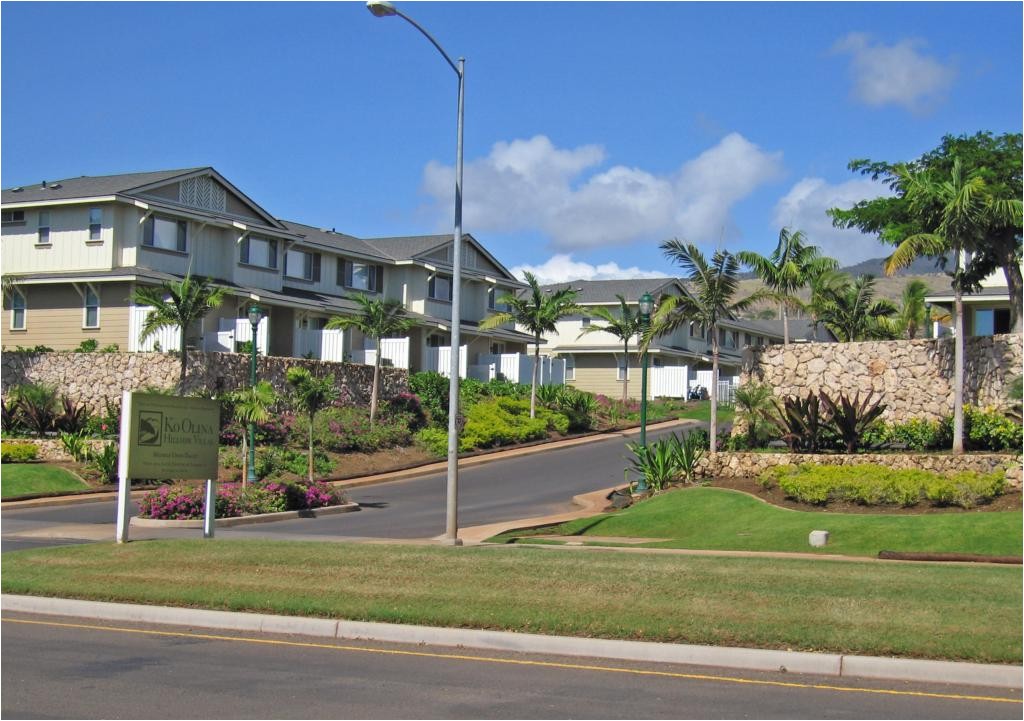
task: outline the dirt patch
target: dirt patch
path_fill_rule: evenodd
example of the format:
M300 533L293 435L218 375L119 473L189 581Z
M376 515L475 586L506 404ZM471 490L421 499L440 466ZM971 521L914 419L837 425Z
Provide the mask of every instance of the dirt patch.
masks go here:
M1020 511L1024 505L1021 492L1015 488L987 503L973 509L934 506L926 502L907 508L895 506L869 506L846 502L835 502L822 506L797 502L786 497L782 490L776 486L765 490L755 478L720 478L712 481L711 487L727 488L745 492L773 505L796 510L834 513L893 514L918 515L932 513L959 513L983 511Z

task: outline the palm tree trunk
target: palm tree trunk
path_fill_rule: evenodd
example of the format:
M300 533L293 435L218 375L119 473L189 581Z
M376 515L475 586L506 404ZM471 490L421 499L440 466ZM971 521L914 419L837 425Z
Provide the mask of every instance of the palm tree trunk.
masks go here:
M180 342L180 372L178 386L178 393L183 395L185 390L186 371L187 363L187 351L185 341L185 335L183 330L182 332Z
M248 435L247 431L243 427L242 440L242 482L243 486L247 486L248 470L248 443L247 439Z
M1010 296L1010 327L1012 332L1017 333L1021 332L1022 326L1022 304L1024 300L1022 296L1022 287L1024 283L1019 262L1014 255L1013 242L1005 245L1006 250L1000 259Z
M715 455L717 451L717 390L719 371L719 352L717 324L713 328L712 353L712 379L711 383L712 387L709 394L710 400L710 415L709 422L710 426L709 439L709 451L710 455Z
M314 417L314 413L310 413L309 422L308 453L308 479L311 483L314 478L313 446L313 439L314 431L313 427Z
M533 374L531 388L530 419L535 418L536 402L537 388L539 384L540 373L539 354L540 337L538 333L535 339L535 348Z
M782 312L783 320L784 346L788 346L790 343L788 319L788 310L784 303Z
M623 388L622 401L625 405L628 401L628 338L624 344L624 350L625 364L626 366L623 381Z
M376 339L376 351L373 377L371 394L370 417L370 425L374 426L377 409L381 356L381 342L379 338Z
M963 400L964 370L964 330L962 292L958 283L954 289L954 368L953 421L953 443L952 450L954 454L964 454L964 423Z

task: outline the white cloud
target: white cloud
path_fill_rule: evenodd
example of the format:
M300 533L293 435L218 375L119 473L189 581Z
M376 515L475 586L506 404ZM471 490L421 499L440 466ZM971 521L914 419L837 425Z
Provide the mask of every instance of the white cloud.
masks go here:
M834 207L846 209L862 200L891 195L887 187L882 184L866 178L852 180L836 185L831 185L821 178L804 178L795 184L783 198L778 201L774 210L773 226L803 230L807 237L808 242L821 248L823 254L838 259L842 267L871 258L880 257L890 252L874 236L864 234L855 229L842 229L834 227L826 211Z
M697 157L682 164L677 172L661 175L620 165L587 175L605 160L604 149L591 145L568 150L556 148L546 136L495 144L489 156L469 162L465 168L464 226L476 233L536 230L548 236L554 249L565 251L627 244L638 240L659 241L675 235L700 243L735 235L735 225L730 216L733 205L781 173L781 153L768 153L734 132ZM454 169L432 161L425 170L423 188L446 218L452 199Z
M854 82L854 96L869 106L897 105L916 113L928 112L943 100L956 75L955 70L918 51L922 42L906 39L891 46L872 44L867 34L851 33L834 44L833 51L852 55L851 72Z
M525 279L524 272L529 272L536 276L540 284L550 284L578 280L603 280L633 278L647 278L668 277L664 272L642 270L637 267L623 268L614 262L604 263L596 266L585 262L573 260L571 254L556 254L540 265L535 266L526 264L513 267L509 270L518 278Z

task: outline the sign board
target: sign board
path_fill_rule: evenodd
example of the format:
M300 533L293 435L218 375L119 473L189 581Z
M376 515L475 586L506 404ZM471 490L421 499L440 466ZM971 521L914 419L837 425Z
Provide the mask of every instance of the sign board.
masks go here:
M120 544L128 541L130 484L132 478L191 480L207 479L204 537L213 537L214 481L218 473L218 451L220 410L218 402L213 400L140 393L125 391L122 396L119 460L119 492L117 516L116 539Z
M130 402L130 415L126 450L128 455L127 474L130 478L185 479L205 479L217 477L220 412L218 401L151 394L133 393Z

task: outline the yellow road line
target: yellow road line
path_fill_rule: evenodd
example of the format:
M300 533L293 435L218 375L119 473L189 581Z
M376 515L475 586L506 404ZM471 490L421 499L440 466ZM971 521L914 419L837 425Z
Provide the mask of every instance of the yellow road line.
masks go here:
M159 631L155 630L31 620L2 617L0 622L115 632L155 636L187 638L207 640L369 653L384 655L405 656L497 664L542 667L569 670L579 670L647 676L802 689L810 689L840 692L919 697L964 701L974 701L1021 704L1022 699L887 689L875 689L804 683L749 679L735 677L637 669L557 662L497 658L493 657L373 648L325 643L289 641L276 639L266 639L185 632Z

